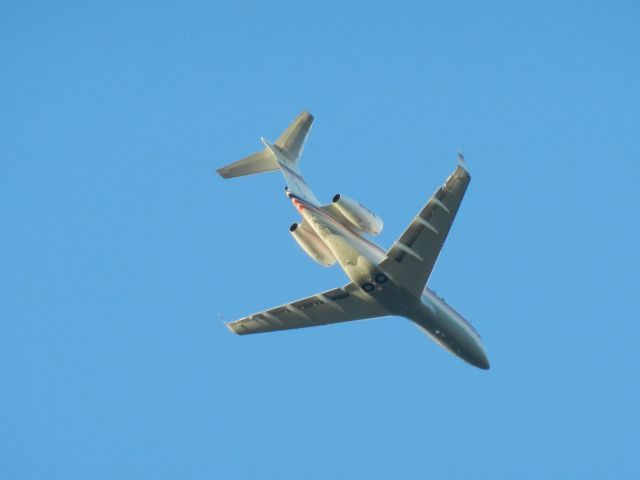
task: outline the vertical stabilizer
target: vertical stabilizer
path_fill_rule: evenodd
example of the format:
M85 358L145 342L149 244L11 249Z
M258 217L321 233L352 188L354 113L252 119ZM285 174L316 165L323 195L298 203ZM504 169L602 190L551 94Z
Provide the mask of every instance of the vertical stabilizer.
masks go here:
M287 158L292 163L297 164L300 158L314 118L311 114L305 111L300 114L292 123L280 136L276 141L275 145Z

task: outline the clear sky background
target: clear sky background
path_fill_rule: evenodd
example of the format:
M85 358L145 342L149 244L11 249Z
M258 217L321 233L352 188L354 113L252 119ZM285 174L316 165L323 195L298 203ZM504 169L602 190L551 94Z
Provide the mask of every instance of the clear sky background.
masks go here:
M638 136L640 129L640 4L636 2L272 2L2 2L0 12L0 479L96 478L475 478L639 478L640 435L638 237ZM387 222L379 243L387 249L455 166L455 150L463 148L473 179L430 284L480 330L493 369L476 370L435 345L407 320L393 318L247 337L234 336L221 324L218 311L228 320L347 283L340 268L324 269L308 259L287 232L298 216L283 194L284 181L278 173L223 181L214 169L260 149L259 136L274 139L303 108L317 117L302 160L303 173L322 200L340 192L364 202Z

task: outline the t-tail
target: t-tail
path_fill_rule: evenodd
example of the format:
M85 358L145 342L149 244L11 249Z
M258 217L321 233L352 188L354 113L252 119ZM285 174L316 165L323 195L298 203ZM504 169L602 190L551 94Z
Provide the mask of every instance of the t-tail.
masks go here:
M299 161L313 121L313 116L307 112L302 112L278 138L273 145L263 137L261 140L265 148L247 157L218 169L217 172L225 179L266 172L280 169L286 180L289 191L304 198L314 204L318 204L317 199L304 180L299 170Z

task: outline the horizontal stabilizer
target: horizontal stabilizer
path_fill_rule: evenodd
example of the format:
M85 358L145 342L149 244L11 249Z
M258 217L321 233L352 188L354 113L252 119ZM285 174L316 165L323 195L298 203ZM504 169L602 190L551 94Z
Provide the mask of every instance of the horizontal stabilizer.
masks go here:
M264 149L245 158L225 166L216 171L224 178L230 178L271 171L275 170L279 168L278 162L272 153L268 149Z

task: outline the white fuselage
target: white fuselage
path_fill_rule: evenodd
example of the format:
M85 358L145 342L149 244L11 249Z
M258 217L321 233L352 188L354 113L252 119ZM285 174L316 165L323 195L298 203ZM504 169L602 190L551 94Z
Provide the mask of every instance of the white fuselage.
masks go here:
M363 289L371 299L384 307L389 314L403 316L413 321L438 344L469 363L480 368L489 368L489 364L478 334L468 322L427 287L419 298L405 288L380 266L387 253L378 246L365 238L350 225L346 225L321 208L293 193L287 190L287 195L308 224L332 252L350 280Z

